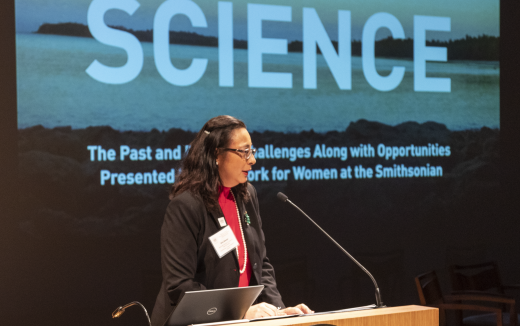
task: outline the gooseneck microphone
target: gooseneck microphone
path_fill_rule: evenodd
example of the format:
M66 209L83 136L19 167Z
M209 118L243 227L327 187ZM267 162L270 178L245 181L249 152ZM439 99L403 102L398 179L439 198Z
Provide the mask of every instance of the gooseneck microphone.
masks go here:
M149 325L150 326L151 326L151 322L148 314L146 309L140 302L136 301L134 301L123 306L119 306L112 314L112 318L117 318L121 316L125 311L125 309L131 306L135 305L139 305L144 311L146 315Z
M302 210L292 202L288 198L285 194L280 192L276 195L281 201L290 203L293 206L298 210L306 217L319 229L340 249L355 263L369 276L373 283L375 287L376 307L377 308L387 307L382 303L380 291L376 281L370 272L363 266L350 254L338 243L326 232L315 222Z

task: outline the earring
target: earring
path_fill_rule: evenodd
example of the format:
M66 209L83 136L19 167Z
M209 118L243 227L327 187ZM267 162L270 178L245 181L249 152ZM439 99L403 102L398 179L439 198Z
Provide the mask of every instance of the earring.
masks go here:
M216 161L216 165L218 166L218 161Z

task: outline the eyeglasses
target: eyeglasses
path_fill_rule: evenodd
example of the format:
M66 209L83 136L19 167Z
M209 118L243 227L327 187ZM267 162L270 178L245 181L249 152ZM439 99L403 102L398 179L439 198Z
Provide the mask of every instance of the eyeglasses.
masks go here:
M239 149L225 148L221 148L222 150L235 152L243 158L245 158L245 160L248 160L252 157L250 156L254 156L257 150L253 148L249 148L244 150Z

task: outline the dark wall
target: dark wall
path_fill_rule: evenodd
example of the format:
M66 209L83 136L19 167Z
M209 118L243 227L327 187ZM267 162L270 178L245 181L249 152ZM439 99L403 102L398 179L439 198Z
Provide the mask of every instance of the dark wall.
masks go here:
M138 299L151 311L160 281L159 231L162 216L153 216L144 231L137 234L109 237L72 235L57 232L51 236L38 237L23 231L19 221L19 212L30 203L19 200L27 190L20 186L17 168L18 132L16 118L16 106L14 5L11 0L0 3L2 43L1 52L0 167L0 196L1 204L0 229L0 321L10 325L144 325L145 320L139 308L129 309L119 320L112 320L109 315L117 306ZM327 209L335 216L322 225L334 237L350 234L341 243L364 263L379 281L384 301L389 305L417 304L418 300L413 281L414 275L433 269L439 273L444 289L448 290L447 265L454 263L469 263L497 259L505 282L519 282L520 266L514 262L520 258L518 206L520 175L518 170L520 134L518 130L520 101L519 29L520 1L501 1L501 81L500 188L487 198L482 199L481 211L463 206L448 215L458 217L450 220L440 212L430 212L421 220L405 211L399 219L367 221L372 227L367 230L364 223L351 223L349 216L354 213ZM259 188L263 218L270 216L283 216L287 218L264 222L269 254L276 269L281 292L288 304L307 303L315 310L328 310L374 302L370 281L330 243L292 210L272 199L276 190ZM323 198L309 187L296 186L287 188L300 199L310 192L313 200L298 202L312 216L319 216L323 209L318 205ZM413 205L413 198L399 198L402 205Z

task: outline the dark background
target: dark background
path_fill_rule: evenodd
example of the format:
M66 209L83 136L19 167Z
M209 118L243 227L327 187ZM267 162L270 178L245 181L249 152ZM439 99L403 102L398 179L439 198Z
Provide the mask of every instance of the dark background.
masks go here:
M464 264L497 260L505 283L520 283L520 251L519 184L520 134L518 129L520 102L519 96L520 70L519 1L501 1L500 59L501 63L501 115L498 169L500 183L482 192L471 192L478 184L463 184L466 196L444 200L453 204L420 213L416 191L402 192L408 195L380 198L390 192L389 186L374 185L367 181L348 184L326 183L340 194L354 187L359 196L349 196L350 201L362 200L372 193L372 199L361 205L365 210L348 210L320 205L334 199L318 190L326 185L318 183L286 183L267 187L257 184L267 242L268 253L276 269L279 287L287 305L305 302L317 311L374 303L371 281L307 222L299 217L291 208L276 201L275 194L281 188L313 217L372 272L378 281L385 303L392 306L419 303L413 279L418 274L435 268L440 277L445 292L450 290L447 266L455 263ZM2 43L1 50L0 169L0 319L2 324L17 325L143 325L147 322L139 308L129 309L120 319L112 320L109 314L118 306L138 299L151 312L161 279L160 273L159 232L162 216L152 213L142 231L112 236L98 236L64 232L33 234L23 229L21 216L32 204L27 193L35 192L18 176L18 149L19 135L16 118L16 84L14 4L11 0L0 4ZM52 200L59 200L58 195L47 189L36 189ZM391 184L397 189L414 188L404 180ZM420 186L426 190L443 184L424 182ZM447 188L455 194L456 185L448 183ZM318 219L325 212L329 218ZM397 205L404 209L392 210Z

